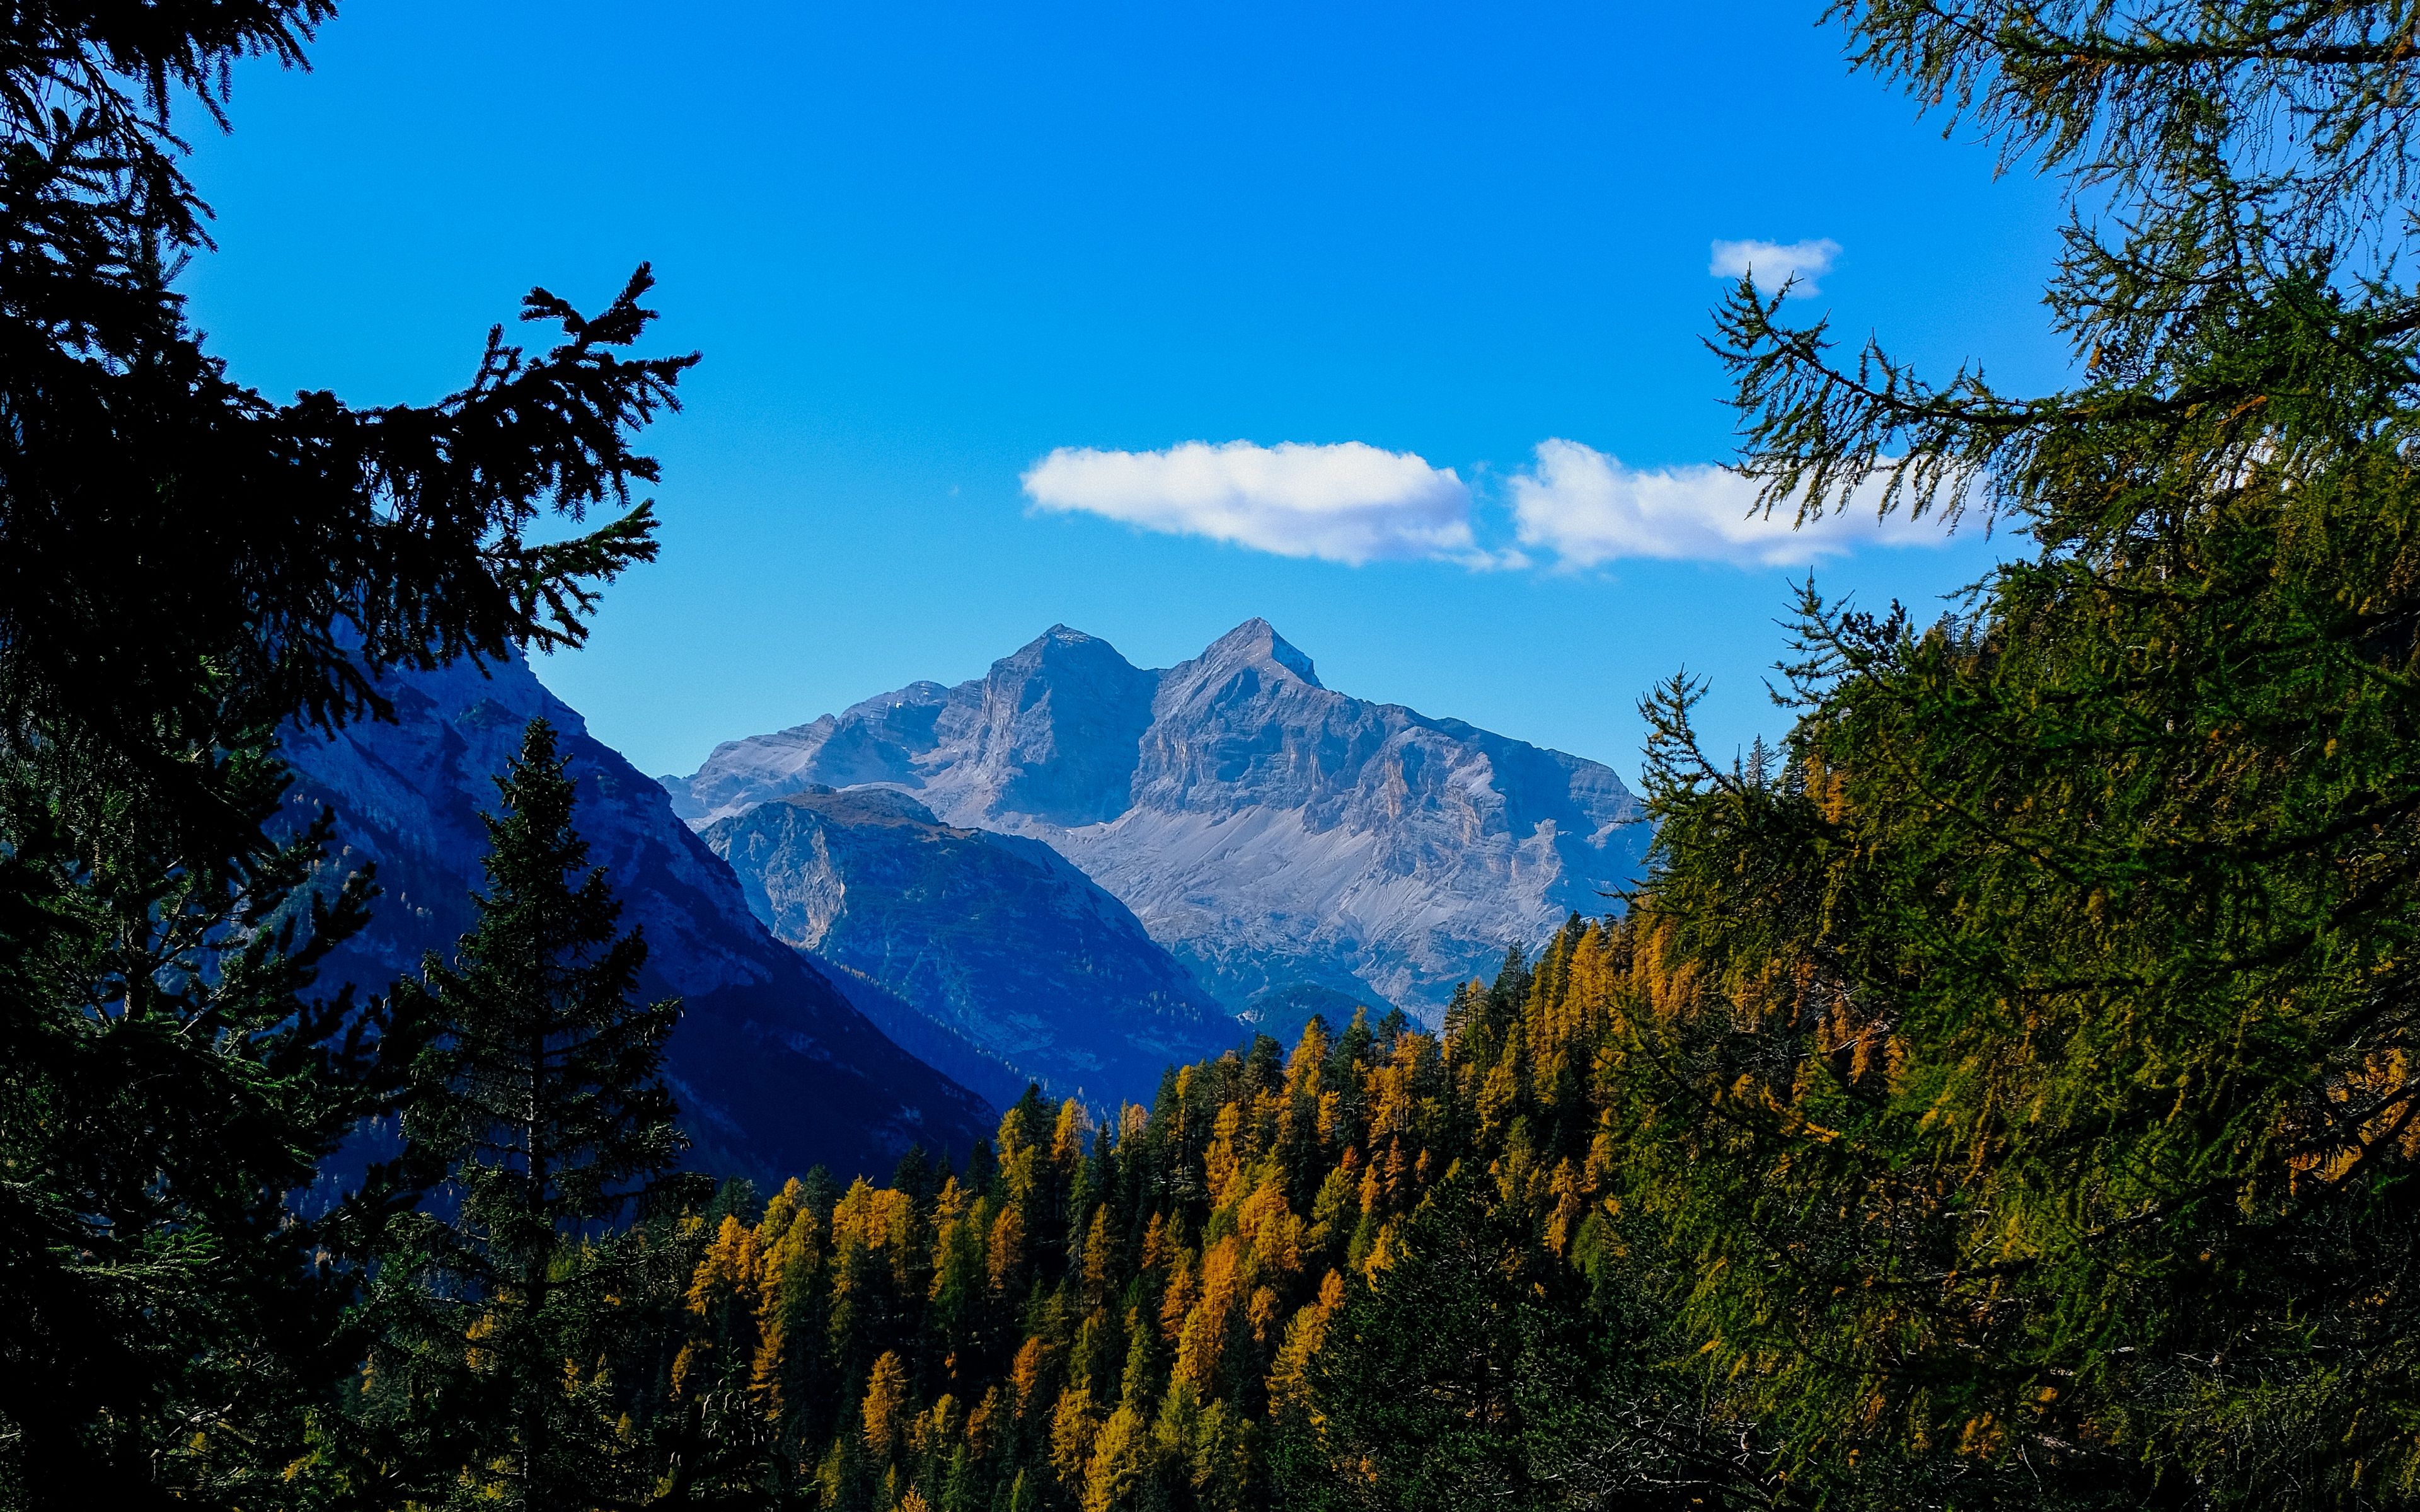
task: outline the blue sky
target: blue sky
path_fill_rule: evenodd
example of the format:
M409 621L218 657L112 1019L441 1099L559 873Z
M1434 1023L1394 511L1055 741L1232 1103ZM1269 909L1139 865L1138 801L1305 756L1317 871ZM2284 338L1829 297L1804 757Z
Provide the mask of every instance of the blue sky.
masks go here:
M663 347L706 353L652 444L665 464L663 560L613 588L588 650L541 662L540 675L646 771L689 771L716 741L784 726L918 678L964 679L1056 622L1104 635L1140 665L1169 665L1256 613L1313 656L1328 685L1595 757L1636 774L1638 693L1681 665L1714 679L1705 730L1719 749L1781 726L1762 693L1792 579L1810 562L1827 590L1926 602L1978 575L2009 540L1890 546L1861 536L1737 541L1715 463L1734 445L1719 369L1704 349L1718 240L1835 244L1806 310L1939 369L1971 357L2013 388L2052 382L2064 366L2037 301L2055 246L2056 195L1872 79L1850 76L1815 5L806 5L439 4L354 0L322 34L308 74L254 66L238 75L231 137L187 121L220 247L185 275L194 317L238 378L275 394L324 386L359 404L432 399L466 378L483 333L534 283L599 304L641 258L657 266Z

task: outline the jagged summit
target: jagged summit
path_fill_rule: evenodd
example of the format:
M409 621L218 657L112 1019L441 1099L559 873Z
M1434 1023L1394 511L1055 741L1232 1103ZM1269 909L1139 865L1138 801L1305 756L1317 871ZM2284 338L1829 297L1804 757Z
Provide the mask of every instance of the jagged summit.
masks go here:
M1635 799L1606 766L1394 705L1367 702L1326 687L1311 658L1255 616L1173 669L1138 670L1104 640L1060 625L955 688L920 683L788 731L721 746L695 775L664 780L677 811L700 827L814 785L908 792L943 824L1026 836L1047 842L1125 904L1233 1011L1266 992L1304 983L1433 1015L1455 982L1493 968L1508 944L1538 944L1573 910L1602 911L1605 891L1630 882L1645 842Z
M1135 670L1109 641L1059 623L994 665L1026 668L1057 667L1112 666L1130 671Z
M1225 671L1247 668L1287 673L1313 687L1323 687L1311 658L1283 639L1267 620L1255 616L1235 627L1207 647L1199 658L1171 671L1182 671L1188 668Z

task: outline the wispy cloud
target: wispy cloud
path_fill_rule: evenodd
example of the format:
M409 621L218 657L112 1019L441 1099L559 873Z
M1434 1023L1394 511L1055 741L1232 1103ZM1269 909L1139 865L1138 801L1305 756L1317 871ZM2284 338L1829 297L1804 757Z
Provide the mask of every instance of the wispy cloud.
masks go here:
M1934 546L1946 542L1947 529L1934 518L1912 520L1902 512L1878 519L1872 493L1799 526L1786 506L1767 516L1756 508L1756 484L1711 464L1640 471L1581 443L1551 439L1537 447L1534 467L1507 479L1520 545L1551 555L1564 567L1583 568L1623 558L1709 561L1743 565L1793 565L1873 546Z
M1092 514L1153 531L1203 536L1273 553L1357 564L1376 560L1435 557L1477 563L1468 488L1451 469L1437 469L1414 454L1389 452L1359 442L1264 446L1240 440L1216 444L1195 441L1151 453L1067 448L1055 450L1021 476L1024 491L1038 511Z
M1842 248L1829 238L1784 244L1757 240L1714 240L1708 273L1733 281L1753 274L1761 287L1776 290L1794 277L1797 281L1790 289L1793 298L1819 294L1821 277L1830 271Z

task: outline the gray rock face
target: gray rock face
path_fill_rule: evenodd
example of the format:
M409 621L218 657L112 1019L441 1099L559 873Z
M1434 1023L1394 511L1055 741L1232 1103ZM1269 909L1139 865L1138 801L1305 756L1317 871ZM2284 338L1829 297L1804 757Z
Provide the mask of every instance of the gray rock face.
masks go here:
M1143 928L1128 909L1038 840L944 825L918 800L895 789L816 787L710 824L702 838L737 872L752 911L781 938L876 982L952 1034L1060 1096L1103 1105L1150 1101L1164 1070L1235 1049L1248 1034ZM1063 798L1067 784L1029 784Z
M1493 972L1508 944L1538 945L1573 911L1602 912L1605 891L1632 880L1647 840L1635 800L1609 768L1587 760L1326 688L1309 658L1256 618L1172 670L1137 671L1105 642L1062 625L956 688L923 682L787 731L720 746L693 776L663 779L677 812L701 826L814 786L876 786L911 793L946 825L1018 834L1044 841L1127 906L1233 1011L1270 990L1311 983L1363 1001L1384 1000L1432 1021L1457 981Z
M298 809L334 808L340 848L331 864L346 871L372 861L382 891L369 929L341 949L322 977L379 994L432 950L447 956L472 921L488 841L478 816L498 805L492 777L505 765L534 716L555 724L578 790L577 822L650 949L643 988L650 997L682 996L686 1011L667 1051L667 1067L700 1167L776 1183L820 1162L839 1172L883 1176L910 1143L962 1153L989 1131L995 1116L980 1098L908 1054L877 1030L813 959L772 938L753 916L731 870L674 815L660 788L587 733L583 721L516 659L484 675L468 665L391 678L382 687L396 710L396 723L358 722L333 735L310 729L287 732L283 753L298 776L289 796Z

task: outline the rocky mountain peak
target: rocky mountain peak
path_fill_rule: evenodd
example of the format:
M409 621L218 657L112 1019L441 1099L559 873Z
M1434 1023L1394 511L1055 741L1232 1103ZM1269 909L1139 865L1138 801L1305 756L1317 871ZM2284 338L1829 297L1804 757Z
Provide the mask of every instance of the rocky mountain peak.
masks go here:
M1150 720L1158 674L1135 668L1108 642L1059 625L1032 642L994 664L981 683L980 701L935 729L938 739L965 741L973 759L941 783L979 812L1014 811L1057 825L1078 825L1109 820L1127 807L1140 740Z
M1005 670L1116 675L1118 671L1132 673L1136 671L1109 642L1063 624L1057 624L1008 656L993 664L992 675L998 676Z
M1254 616L1213 642L1201 656L1174 671L1180 672L1192 669L1223 671L1243 668L1268 671L1317 688L1323 688L1311 657L1283 639L1267 620Z
M1061 625L954 689L922 685L856 705L831 730L721 747L696 775L668 781L683 814L703 825L813 784L908 791L945 825L1020 835L1047 844L1125 905L1233 1011L1270 992L1313 987L1357 1001L1388 1001L1432 1017L1459 980L1491 971L1509 944L1538 945L1575 909L1592 912L1634 875L1647 836L1620 778L1599 764L1325 687L1310 658L1256 616L1165 672L1137 669L1106 641Z

